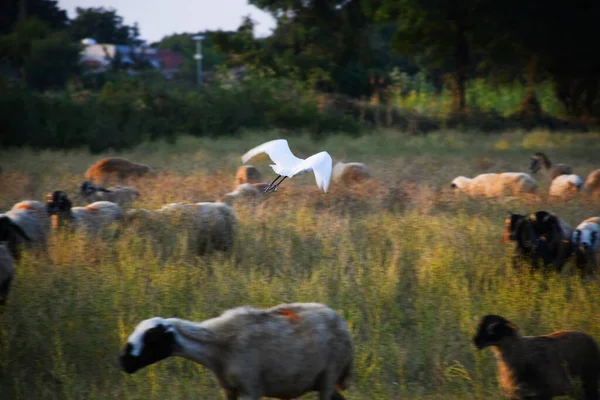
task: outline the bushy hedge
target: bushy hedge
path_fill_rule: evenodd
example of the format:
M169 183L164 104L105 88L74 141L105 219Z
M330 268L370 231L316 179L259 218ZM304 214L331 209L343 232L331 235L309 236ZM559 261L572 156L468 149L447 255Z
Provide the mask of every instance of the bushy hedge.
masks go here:
M147 85L139 78L105 83L100 91L71 91L41 94L24 89L14 83L0 82L0 146L27 146L35 148L56 148L65 149L86 146L93 152L99 152L111 148L117 150L129 148L147 140L165 140L173 142L179 134L189 134L197 136L211 136L234 135L242 129L276 128L309 131L317 138L329 132L359 133L360 123L348 115L333 110L321 112L312 93L296 83L277 79L249 79L233 84L215 84L196 90L165 86L161 87Z

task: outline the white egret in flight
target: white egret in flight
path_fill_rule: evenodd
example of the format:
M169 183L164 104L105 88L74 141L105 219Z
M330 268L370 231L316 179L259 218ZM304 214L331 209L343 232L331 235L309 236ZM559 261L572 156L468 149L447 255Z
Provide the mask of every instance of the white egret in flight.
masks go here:
M328 152L324 151L313 155L305 159L297 158L290 150L287 140L283 139L277 139L262 144L250 150L242 156L242 162L245 163L253 157L262 153L266 153L274 163L270 166L279 175L275 179L264 191L264 193L277 190L278 186L286 179L302 173L313 171L317 186L326 193L331 179L332 171L332 159ZM275 183L280 177L284 177L277 183Z

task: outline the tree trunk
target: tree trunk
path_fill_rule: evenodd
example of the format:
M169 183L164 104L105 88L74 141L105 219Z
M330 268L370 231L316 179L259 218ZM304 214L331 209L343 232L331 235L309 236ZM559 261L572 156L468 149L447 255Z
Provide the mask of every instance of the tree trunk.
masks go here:
M465 35L465 30L458 26L457 33L457 37L455 53L455 81L454 102L455 111L463 112L466 111L467 104L466 99L466 84L468 80L468 76L470 63L469 49L469 45Z

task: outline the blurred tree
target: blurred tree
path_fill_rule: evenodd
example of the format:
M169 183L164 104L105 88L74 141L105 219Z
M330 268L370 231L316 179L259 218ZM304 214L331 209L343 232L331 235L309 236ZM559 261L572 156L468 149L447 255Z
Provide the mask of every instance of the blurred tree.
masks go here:
M202 62L203 70L207 72L213 71L215 67L221 64L227 59L227 55L221 52L215 45L215 37L222 35L234 34L232 32L214 31L204 31L206 32L174 34L166 36L158 42L152 44L152 47L174 51L185 58L179 72L179 77L192 82L196 82L197 78L196 73L196 62L193 57L196 52L196 42L191 38L198 34L203 34L205 38L202 43L202 53L203 57Z
M64 29L68 23L68 18L66 12L58 7L56 0L3 0L0 3L0 35L6 34L12 32L15 28L19 20L24 20L34 17L43 22L51 29Z
M99 43L103 43L129 45L136 45L140 43L139 38L139 29L136 23L133 27L131 27L123 24L123 18L117 14L117 11L113 9L97 8L84 8L76 7L77 16L71 22L69 29L71 35L74 40L80 40L86 38L93 38Z
M13 68L19 69L24 65L25 61L29 54L31 45L34 40L41 39L47 36L51 31L45 23L36 18L30 18L26 20L18 22L12 32L8 34L0 36L0 61Z
M24 67L27 83L33 88L38 90L55 89L59 89L64 88L68 80L79 72L79 54L80 50L77 44L72 42L67 32L63 31L53 33L46 37L41 39L36 39L31 42L31 46Z
M486 29L485 19L491 16L486 10L489 4L484 0L370 0L367 9L378 20L384 22L395 22L397 28L393 40L393 47L401 53L413 56L419 66L430 72L449 72L454 89L453 106L456 111L464 111L466 107L466 85L475 67L475 52L474 39L481 29Z

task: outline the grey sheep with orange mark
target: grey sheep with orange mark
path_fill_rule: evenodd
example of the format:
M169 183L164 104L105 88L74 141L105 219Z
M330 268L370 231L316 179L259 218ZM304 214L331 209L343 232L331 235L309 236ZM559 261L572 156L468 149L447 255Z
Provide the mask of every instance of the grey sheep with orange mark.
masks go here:
M214 373L228 400L258 400L263 397L286 399L297 398L308 392L317 391L321 400L344 400L341 390L346 389L352 367L353 349L351 337L346 322L332 309L319 303L293 303L279 305L269 309L242 307L227 310L220 316L200 322L192 322L184 319L155 317L140 322L129 337L120 355L120 363L123 370L131 374L147 366L172 356L185 358L205 366Z
M117 186L106 188L96 185L89 181L85 181L80 186L80 193L84 200L89 204L98 201L108 201L117 204L122 207L132 206L130 205L140 198L140 193L136 188L125 186Z
M505 396L511 399L526 399L549 400L556 396L573 394L576 390L573 379L578 378L581 382L584 400L598 400L598 380L600 376L600 350L594 339L588 334L577 331L558 331L539 336L521 336L516 326L506 319L498 315L485 315L480 322L472 342L480 350L490 346L496 358L498 370L498 379Z
M20 258L20 247L27 243L27 246L38 246L42 249L46 249L47 241L47 237L50 227L50 219L47 213L44 204L38 201L30 200L25 200L15 204L10 210L3 214L0 214L0 241L6 241L14 259L18 261Z
M10 289L11 284L14 277L14 266L12 257L6 243L0 241L0 305L5 305Z
M106 184L108 181L113 180L122 181L129 178L139 178L152 173L153 171L148 165L135 163L122 158L111 157L102 159L89 167L85 174L86 179L97 184Z
M115 222L123 219L123 211L117 204L106 201L100 201L92 203L84 207L72 207L72 203L65 192L61 191L55 191L47 195L47 199L46 206L48 214L51 216L52 224L55 229L62 227L72 228L77 231L89 234L97 234Z

